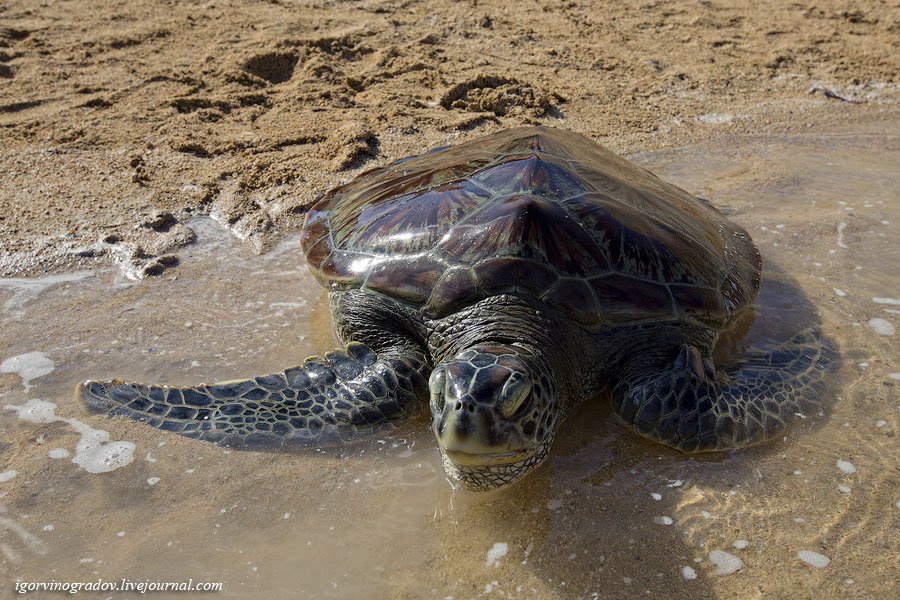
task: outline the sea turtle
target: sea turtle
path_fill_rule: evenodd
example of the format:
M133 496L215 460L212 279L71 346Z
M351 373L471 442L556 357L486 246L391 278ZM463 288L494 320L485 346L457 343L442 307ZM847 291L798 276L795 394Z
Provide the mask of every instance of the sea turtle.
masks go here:
M486 490L509 484L544 461L563 418L578 403L608 390L615 413L640 435L686 452L730 449L765 440L818 400L831 351L816 328L805 330L773 349L748 353L737 363L715 367L711 356L716 339L750 305L760 286L761 258L747 232L710 205L580 135L540 126L507 130L371 170L324 196L309 212L302 230L302 247L313 275L328 289L335 329L346 346L276 374L210 385L175 387L87 381L77 393L93 410L126 415L165 430L237 447L333 445L415 417L428 405L448 478L472 490Z

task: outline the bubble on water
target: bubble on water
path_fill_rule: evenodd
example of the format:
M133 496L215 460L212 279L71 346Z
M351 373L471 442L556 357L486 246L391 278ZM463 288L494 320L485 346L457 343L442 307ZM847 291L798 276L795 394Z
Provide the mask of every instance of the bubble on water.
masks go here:
M48 457L55 459L62 459L67 458L71 455L68 450L64 448L53 448L48 453Z
M81 435L76 447L76 453L72 461L88 472L95 473L109 472L130 464L133 460L133 453L135 446L132 442L120 441L110 441L108 432L92 428L73 419L67 420Z
M673 525L673 519L668 516L656 516L652 518L654 523L660 525Z
M9 358L0 363L0 373L14 373L18 374L26 391L33 387L30 383L33 380L48 374L54 370L54 363L42 352L30 352Z
M649 495L656 501L660 501L662 499L662 495L654 492Z
M842 222L837 225L837 238L836 242L837 246L843 249L850 249L844 242L844 230L847 226L848 223Z
M894 326L887 320L880 318L871 318L868 323L871 329L877 334L885 336L893 336L896 331Z
M23 405L5 405L4 410L17 412L19 419L34 423L42 424L62 422L67 424L80 435L72 462L90 473L102 473L112 471L130 464L133 460L134 443L125 441L110 441L108 432L93 428L74 418L66 418L55 415L56 404L40 399L31 399Z
M841 297L846 297L848 293L841 289L837 288L833 288L834 293L838 296Z
M0 483L9 481L16 477L18 471L10 469L0 472Z
M696 118L699 122L712 125L729 123L733 121L736 115L725 113L718 113L714 112L698 115Z
M853 463L849 461L842 459L838 459L836 462L837 467L845 474L851 474L855 473L857 469Z
M889 378L900 381L900 372L892 372L888 374Z
M550 499L547 504L547 508L552 511L555 511L562 507L563 501L559 499Z
M900 306L900 299L896 298L878 297L873 297L872 299L874 303L881 304L896 305Z
M851 492L851 488L848 486L844 484L839 484L838 487L838 491L844 494L848 494Z
M731 574L738 571L743 567L743 563L740 558L728 552L721 550L714 550L709 553L708 557L711 562L716 565L716 575L723 576Z
M748 540L742 539L737 539L739 540L735 540L732 544L733 547L740 550L749 547L750 543Z
M697 578L697 574L694 568L688 566L684 566L681 570L682 577L686 580L693 580Z
M492 548L488 550L485 564L489 567L492 566L499 566L499 559L505 556L508 552L508 544L503 542L496 542Z
M275 302L269 304L270 308L282 308L290 310L294 310L302 308L306 306L307 302L301 298L299 302Z
M820 570L830 565L831 559L824 555L814 551L806 550L802 550L797 553L800 560L809 565Z
M23 405L6 405L4 410L11 410L16 411L20 419L34 423L42 424L54 422L61 419L55 416L55 412L56 404L38 399L31 399Z
M159 483L160 479L159 477L153 476L154 477L149 477L146 481L148 485L153 486Z
M885 420L881 419L875 422L875 426L879 428L880 428L884 427L887 423Z
M870 366L868 362L864 361L859 363L858 362L858 367L862 369L866 369Z

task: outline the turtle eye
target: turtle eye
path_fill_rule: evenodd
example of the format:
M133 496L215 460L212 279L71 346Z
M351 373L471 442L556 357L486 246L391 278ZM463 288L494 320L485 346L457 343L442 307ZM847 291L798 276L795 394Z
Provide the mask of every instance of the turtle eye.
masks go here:
M446 394L446 371L442 368L437 368L432 373L429 379L429 387L431 404L434 409L439 412L443 410L444 402Z
M532 388L532 384L530 379L519 373L513 373L504 384L499 396L501 413L507 419L513 417L528 397Z

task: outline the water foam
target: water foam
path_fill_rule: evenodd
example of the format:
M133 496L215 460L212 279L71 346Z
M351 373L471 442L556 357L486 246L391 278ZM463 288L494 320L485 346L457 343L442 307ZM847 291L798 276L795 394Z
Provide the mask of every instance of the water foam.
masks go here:
M54 370L54 363L49 359L45 353L36 351L14 356L3 361L0 365L0 373L14 373L20 376L26 392L32 387L30 381L48 374Z
M23 405L6 404L4 410L16 412L19 418L29 422L41 424L60 422L68 424L80 437L76 445L75 452L72 462L90 473L103 473L112 471L130 464L134 460L133 455L135 444L127 441L110 441L109 432L93 428L76 419L61 417L55 414L56 404L40 399L31 399Z

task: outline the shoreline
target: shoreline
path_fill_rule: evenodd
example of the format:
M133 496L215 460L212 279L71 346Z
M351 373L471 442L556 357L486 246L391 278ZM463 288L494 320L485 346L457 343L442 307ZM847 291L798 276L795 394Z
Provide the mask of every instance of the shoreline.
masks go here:
M861 124L900 121L900 54L897 17L885 6L850 11L834 0L816 6L746 6L737 2L690 5L664 1L648 6L632 1L598 11L588 3L515 5L509 2L425 3L401 7L368 1L337 5L173 4L165 14L131 0L107 8L80 1L36 7L22 0L0 5L0 132L6 142L0 160L0 277L23 277L117 264L137 277L160 275L177 266L179 250L194 239L185 221L203 214L218 219L257 253L301 226L306 208L326 191L365 170L439 146L453 144L508 127L537 124L579 131L625 156L705 142L727 135L773 135L836 130Z

